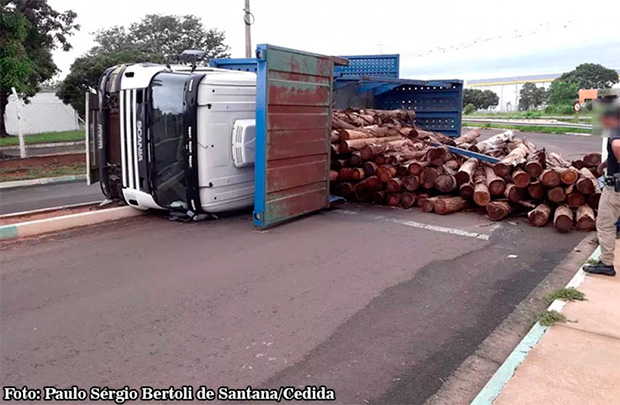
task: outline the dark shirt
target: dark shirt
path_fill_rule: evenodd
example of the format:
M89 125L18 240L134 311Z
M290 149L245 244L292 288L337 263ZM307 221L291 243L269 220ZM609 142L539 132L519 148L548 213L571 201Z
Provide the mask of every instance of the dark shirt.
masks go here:
M620 172L620 165L612 149L612 141L620 139L620 128L612 129L610 135L607 147L608 154L607 163L607 175L610 176Z

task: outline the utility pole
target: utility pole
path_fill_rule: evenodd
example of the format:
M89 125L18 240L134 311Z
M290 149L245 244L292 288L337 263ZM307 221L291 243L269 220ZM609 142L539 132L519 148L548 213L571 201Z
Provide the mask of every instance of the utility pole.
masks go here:
M251 32L251 26L253 23L254 17L250 11L250 0L245 0L244 18L245 28L245 54L246 58L252 58Z

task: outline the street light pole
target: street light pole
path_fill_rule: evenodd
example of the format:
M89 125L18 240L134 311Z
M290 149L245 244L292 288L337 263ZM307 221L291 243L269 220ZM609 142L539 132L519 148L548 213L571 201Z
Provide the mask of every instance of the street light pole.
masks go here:
M244 17L245 29L245 54L246 58L252 58L251 43L251 25L253 22L253 16L250 11L250 0L245 0L245 7L244 11L245 13Z

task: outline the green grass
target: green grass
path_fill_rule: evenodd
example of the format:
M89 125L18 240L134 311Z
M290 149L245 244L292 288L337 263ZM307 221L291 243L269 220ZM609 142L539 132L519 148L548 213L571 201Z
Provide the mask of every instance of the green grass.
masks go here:
M574 114L567 115L559 114L554 114L536 111L500 112L479 111L466 115L470 117L504 119L544 119L550 117L562 117L563 119L586 118L590 118L595 114L591 111L583 111L578 114L580 115Z
M506 125L502 124L480 123L481 124L473 123L463 123L462 126L465 127L475 127L484 128L503 129L518 130L524 132L529 132L548 133L553 134L576 133L590 133L591 131L586 129L574 128L547 127L531 125Z
M567 318L559 312L555 311L551 311L547 310L542 312L537 315L536 320L538 322L544 326L550 326L557 322L566 322Z
M584 263L592 265L597 263L597 260L591 259L589 259Z
M85 137L85 132L82 130L73 130L75 131L55 132L26 135L24 136L24 140L27 145L46 143L72 142L77 141L84 141ZM19 146L19 140L17 136L11 136L6 138L0 138L0 147L7 146Z
M545 298L546 303L551 303L557 299L560 299L566 301L572 301L576 300L581 301L585 300L585 295L580 291L573 287L568 287L570 288L566 288L555 290L548 294Z
M80 175L86 173L86 167L84 162L80 162L78 163L52 164L42 167L27 167L15 169L16 168L8 168L0 169L0 182L24 180L48 177L55 177L73 175Z

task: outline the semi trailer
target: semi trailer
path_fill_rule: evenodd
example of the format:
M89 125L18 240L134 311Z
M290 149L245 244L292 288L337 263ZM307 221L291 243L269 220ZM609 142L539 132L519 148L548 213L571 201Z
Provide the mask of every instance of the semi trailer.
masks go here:
M426 81L399 78L399 55L373 55L342 57L327 56L268 45L259 45L253 59L215 59L206 67L197 63L201 56L194 51L182 53L179 65L143 63L110 67L102 76L95 92L87 93L87 167L89 184L100 182L103 194L110 199L120 199L136 209L155 209L173 211L191 217L254 206L253 216L256 226L268 226L329 206L330 125L332 108L402 108L416 110L416 125L455 136L460 134L462 80Z

